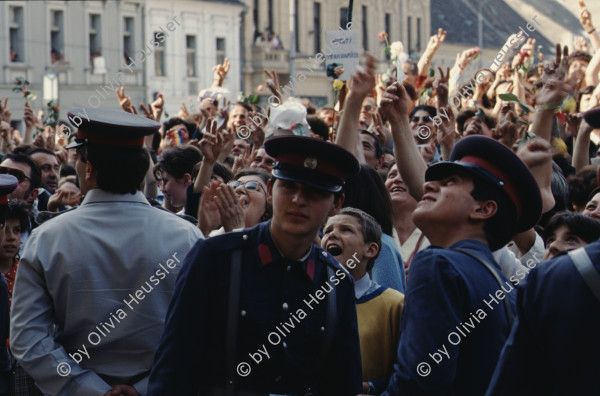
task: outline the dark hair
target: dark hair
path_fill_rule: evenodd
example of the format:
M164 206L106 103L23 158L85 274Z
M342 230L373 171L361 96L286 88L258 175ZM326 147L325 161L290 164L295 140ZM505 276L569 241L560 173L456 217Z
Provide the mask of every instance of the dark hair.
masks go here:
M118 194L135 194L140 188L142 182L150 165L150 158L146 147L125 147L91 144L87 146L87 156L88 160L97 171L97 183L99 188L105 191Z
M193 170L195 165L202 160L202 152L195 146L186 145L173 147L164 151L154 169L154 174L156 175L160 172L168 172L173 178L178 179L182 178L186 173L193 174Z
M26 195L30 193L34 189L40 187L41 181L41 171L38 165L32 160L30 156L22 152L15 151L7 154L4 159L9 159L14 162L19 163L23 163L27 165L32 169L29 176L31 180L30 187Z
M416 62L410 59L407 60L403 63L405 64L409 64L410 66L411 71L414 75L418 75L418 66Z
M329 128L327 124L318 117L314 115L310 115L306 117L306 119L312 132L316 134L325 140L328 140L329 136Z
M543 232L543 238L545 246L548 240L556 229L563 225L567 227L571 233L577 236L588 243L592 243L600 238L600 222L593 218L577 213L565 211L555 214L548 222Z
M471 195L476 201L484 201L491 200L496 202L497 206L497 212L490 218L485 221L483 228L490 250L495 251L508 243L513 237L516 232L517 218L517 214L515 205L506 193L500 187L477 176L470 174L473 180L473 188Z
M578 60L580 60L588 63L591 61L592 57L591 55L585 52L581 51L574 51L573 53L569 55L568 66L569 66L569 68L573 61Z
M464 130L464 125L467 120L471 118L475 117L475 115L479 109L475 108L467 108L460 111L456 118L457 128L461 135L463 134ZM495 118L487 113L486 111L482 110L484 117L484 122L490 130L496 126L496 122Z
M243 102L237 102L233 105L236 106L240 106L245 108L248 112L252 112L252 108L247 104Z
M381 158L383 156L384 152L381 143L377 137L370 132L366 130L360 130L360 133L366 135L370 136L374 141L375 155L377 159Z
M156 131L153 136L152 143L152 150L155 152L157 152L160 146L162 140L162 136L160 132L161 131ZM191 138L191 133L190 136Z
M66 163L61 165L59 178L65 177L66 176L73 175L77 176L75 168L71 165Z
M190 139L196 128L197 127L193 124L188 122L180 118L176 117L172 117L163 123L163 128L164 134L174 126L179 124L183 124L186 128L188 132ZM154 137L153 139L153 147L154 145Z
M257 176L263 181L266 186L271 178L271 174L260 168L245 168L240 170L234 175L233 180L238 180L242 177L247 176ZM265 209L265 211L261 217L261 222L271 219L273 215L273 211L272 207L268 202L267 198ZM267 196L266 189L265 190L265 197Z
M360 209L374 217L381 227L383 232L389 235L392 235L393 224L391 219L392 215L392 207L390 195L382 179L374 169L365 164L361 164L359 172L354 175L346 177L346 183L344 187L345 195L345 199L343 203L343 207L351 207Z
M56 155L53 151L43 148L34 146L27 150L26 154L30 156L36 153L42 153L54 156L56 157Z
M574 204L580 207L584 207L589 200L588 198L593 190L597 187L597 171L595 166L588 166L575 175L571 175L567 180L570 189L569 200L571 204Z
M30 230L29 212L24 202L14 199L9 201L8 205L8 211L5 220L12 219L18 220L21 228L22 232L26 232Z
M362 210L350 207L344 207L336 215L348 215L357 219L360 226L364 242L369 243L375 242L378 246L377 254L374 257L370 258L366 268L367 272L371 271L380 252L382 247L382 240L381 242L382 231L381 227L375 218Z
M409 119L412 119L415 113L419 111L425 111L430 114L431 119L437 115L437 111L435 107L427 105L419 105L414 107L411 111L409 115Z
M592 85L588 86L587 86L580 91L577 99L576 110L579 111L580 111L580 107L582 96L584 95L593 94L591 93L595 90L596 86L590 86Z

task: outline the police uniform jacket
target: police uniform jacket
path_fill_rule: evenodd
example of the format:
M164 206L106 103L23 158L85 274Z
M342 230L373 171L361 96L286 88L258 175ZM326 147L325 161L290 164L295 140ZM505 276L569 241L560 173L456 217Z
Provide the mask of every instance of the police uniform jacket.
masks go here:
M517 319L504 348L490 385L487 395L600 395L600 303L595 297L567 254L564 254L541 264L532 270L517 291ZM600 271L600 240L584 247L596 271Z
M228 380L225 357L227 340L227 313L232 251L242 249L242 269L235 364L239 367L235 377L238 390L267 394L303 395L310 392L320 395L355 395L361 392L361 363L353 284L349 275L329 253L314 245L306 258L301 261L291 261L283 258L274 244L269 230L270 220L249 229L213 237L196 244L184 262L169 309L165 328L150 377L149 395L209 395L214 387L223 387ZM327 296L334 287L336 292L337 318L331 343L326 353L321 357L322 344L325 331ZM329 266L333 275L326 274Z
M509 299L514 309L515 293L514 288L493 259L490 249L481 242L473 240L463 240L445 249L433 245L415 255L412 263L401 323L401 335L398 351L398 359L385 395L483 395L488 385L501 350L509 334L510 329L503 300ZM474 252L487 261L494 268L502 283L498 283L491 273L479 262L456 249L464 249Z
M14 289L11 316L11 350L19 362L34 379L42 392L53 395L103 395L116 384L132 385L144 396L155 349L160 337L169 300L185 255L202 235L198 229L174 215L151 207L140 191L133 194L115 194L94 188L87 194L80 207L46 222L33 231L26 244L20 261Z

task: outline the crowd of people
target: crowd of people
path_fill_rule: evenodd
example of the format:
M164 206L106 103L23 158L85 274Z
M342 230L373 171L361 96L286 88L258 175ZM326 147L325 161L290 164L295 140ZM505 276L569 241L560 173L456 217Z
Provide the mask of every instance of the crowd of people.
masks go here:
M213 67L214 84L199 93L197 110L182 104L178 115L164 118L162 94L149 104L134 105L122 86L115 91L122 110L70 109L67 121L48 126L27 102L24 111L24 131L13 130L8 100L0 101L0 273L0 340L0 395L360 395L485 395L600 394L600 340L600 160L600 37L582 0L580 20L590 39L576 38L573 52L558 44L552 60L536 55L536 41L519 33L507 37L504 63L466 75L465 70L481 51L476 47L458 53L453 68L434 70L435 55L447 35L441 29L431 37L421 58L378 75L376 58L366 52L364 63L342 87L336 102L317 109L309 100L284 96L274 71L266 71L266 85L278 101L265 106L229 101L221 88L229 70L229 60ZM63 134L65 124L77 133Z

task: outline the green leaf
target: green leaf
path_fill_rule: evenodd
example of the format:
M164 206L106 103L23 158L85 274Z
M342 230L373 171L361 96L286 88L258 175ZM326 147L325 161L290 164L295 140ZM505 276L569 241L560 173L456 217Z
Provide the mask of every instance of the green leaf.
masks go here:
M520 103L520 102L517 96L511 93L507 93L505 94L500 94L499 96L501 100L507 101Z
M434 77L435 75L435 71L433 67L432 66L429 70L429 77Z

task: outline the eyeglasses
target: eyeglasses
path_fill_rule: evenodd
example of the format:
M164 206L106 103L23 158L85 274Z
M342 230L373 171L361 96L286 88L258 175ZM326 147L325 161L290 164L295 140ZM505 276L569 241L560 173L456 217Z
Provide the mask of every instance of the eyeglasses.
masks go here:
M242 182L238 180L234 180L227 183L229 185L235 189L241 185L243 185L244 189L251 191L257 191L262 188L264 192L264 188L261 183L252 180L244 182Z
M2 166L0 166L0 174L8 174L13 176L17 178L18 182L21 183L25 180L27 179L27 180L31 181L31 178L27 177L24 173L24 172L18 169L10 168Z
M432 122L432 118L430 116L426 116L420 117L416 116L412 118L411 121L416 122L418 123L421 120L426 123Z

